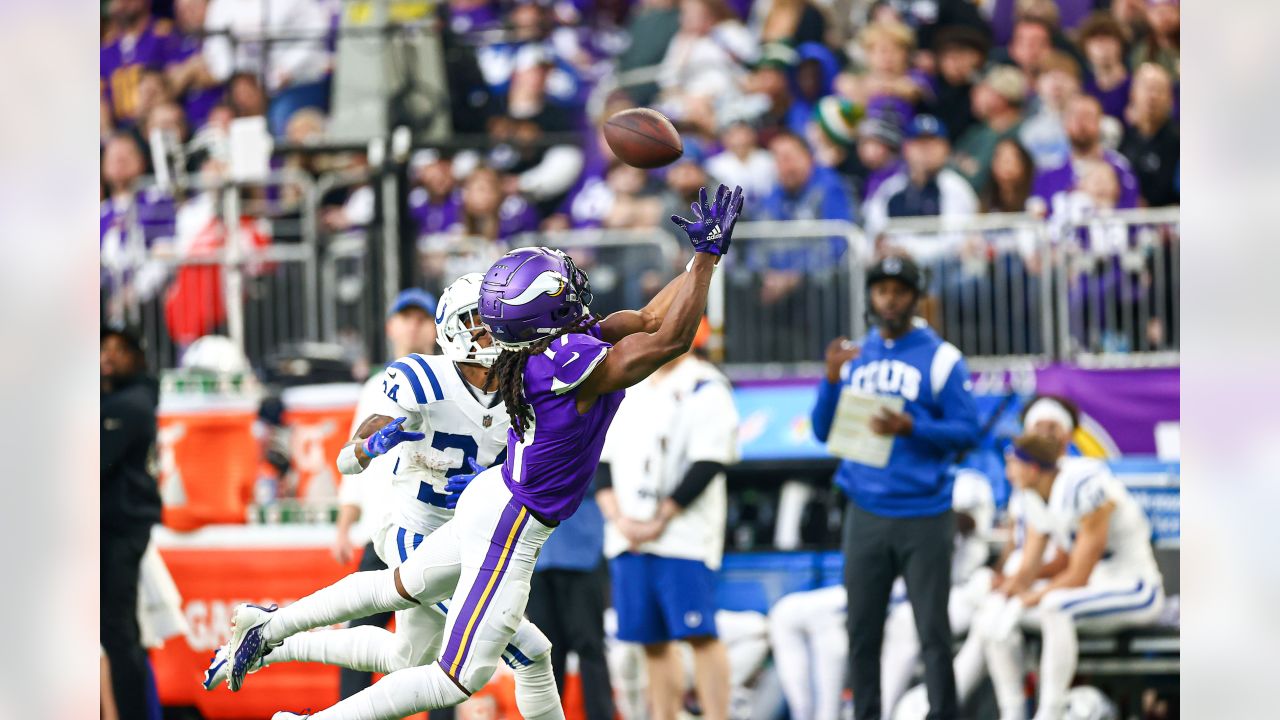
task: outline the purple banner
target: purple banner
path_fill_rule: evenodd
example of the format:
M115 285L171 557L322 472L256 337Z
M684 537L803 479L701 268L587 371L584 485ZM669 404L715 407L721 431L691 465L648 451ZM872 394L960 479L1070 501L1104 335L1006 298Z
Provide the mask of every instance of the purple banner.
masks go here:
M1052 365L1036 371L1036 391L1040 393L1059 394L1073 399L1084 412L1105 429L1122 453L1129 454L1154 454L1156 450L1154 429L1158 422L1180 420L1180 368L1108 369L1084 369L1063 365Z

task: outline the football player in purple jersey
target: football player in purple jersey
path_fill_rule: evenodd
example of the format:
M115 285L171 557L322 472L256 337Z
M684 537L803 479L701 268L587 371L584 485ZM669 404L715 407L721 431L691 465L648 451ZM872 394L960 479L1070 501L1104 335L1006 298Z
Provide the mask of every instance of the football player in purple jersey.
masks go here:
M547 248L524 248L507 253L490 268L481 287L480 318L501 350L493 369L511 422L505 462L477 473L459 499L453 519L423 541L396 570L355 573L282 609L241 605L235 610L230 645L232 685L238 686L250 668L289 635L377 612L451 599L441 655L436 663L393 672L362 692L316 714L276 713L274 720L307 717L317 720L381 720L457 705L485 685L524 616L533 568L540 548L557 525L576 511L593 478L606 432L626 389L690 349L705 306L713 269L727 249L743 203L741 188L720 187L712 201L703 188L690 220L673 215L671 221L686 232L696 252L688 268L639 311L622 311L601 319L589 312L591 294L587 277L565 253ZM338 458L345 474L417 434L402 427L403 418L371 418ZM535 720L564 718L559 702L534 712Z

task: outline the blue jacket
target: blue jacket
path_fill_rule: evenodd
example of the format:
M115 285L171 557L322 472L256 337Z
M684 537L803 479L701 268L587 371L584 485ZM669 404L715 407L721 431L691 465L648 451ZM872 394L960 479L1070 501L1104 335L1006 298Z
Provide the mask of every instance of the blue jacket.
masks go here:
M593 571L603 560L604 524L603 515L592 496L588 494L573 516L562 522L542 546L534 571L557 570Z
M811 177L804 187L794 194L786 192L779 184L757 204L751 220L845 220L853 222L857 220L852 192L845 182L833 169L814 165ZM839 236L824 239L814 238L802 244L749 243L745 263L756 270L772 269L803 272L829 268L841 258L846 250L846 240Z
M976 445L980 431L976 405L972 397L969 373L960 351L918 320L914 328L895 341L886 341L875 328L863 339L860 356L843 366L840 383L821 382L811 421L817 438L825 443L829 435L839 396L845 385L880 395L901 395L904 399L904 411L914 418L912 434L895 437L889 461L883 469L843 460L836 473L836 484L859 507L874 514L889 517L921 517L941 514L951 507L953 479L948 469L959 452Z

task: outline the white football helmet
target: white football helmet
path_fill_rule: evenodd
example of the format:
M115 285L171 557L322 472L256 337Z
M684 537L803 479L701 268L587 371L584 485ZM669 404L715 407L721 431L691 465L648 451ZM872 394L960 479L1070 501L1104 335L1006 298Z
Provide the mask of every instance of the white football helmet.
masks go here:
M457 363L468 363L491 367L500 351L498 346L483 347L476 342L476 335L485 331L478 314L481 284L484 277L483 273L473 272L461 276L444 290L439 300L435 319L437 326L437 342L446 357Z
M180 365L183 369L216 373L242 373L249 371L249 362L240 349L230 338L218 335L206 335L192 342L183 353Z
M1116 720L1118 714L1116 706L1098 688L1090 686L1078 686L1069 690L1066 697L1066 708L1063 716L1064 720Z

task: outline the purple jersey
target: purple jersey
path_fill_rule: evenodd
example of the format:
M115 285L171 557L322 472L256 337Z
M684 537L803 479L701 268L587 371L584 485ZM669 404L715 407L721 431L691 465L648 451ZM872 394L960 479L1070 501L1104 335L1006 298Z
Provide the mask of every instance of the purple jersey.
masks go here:
M442 233L455 229L461 223L461 203L460 194L455 192L442 200L432 200L425 188L417 187L410 192L408 199L409 210L416 223L418 235Z
M521 442L513 429L508 435L507 457L502 470L505 482L515 498L542 518L559 522L573 515L587 492L598 465L606 433L625 394L623 390L600 396L585 414L579 414L576 407L576 389L605 358L611 345L601 340L599 326L585 333L572 333L554 340L546 352L529 358L524 375L524 393L535 417Z
M171 52L173 40L170 21L152 19L138 36L132 38L122 35L113 38L100 50L100 87L103 98L109 103L114 119L121 124L130 124L137 120L137 91L143 70L162 70Z
M1069 158L1066 163L1057 168L1038 173L1033 182L1032 197L1043 201L1051 216L1056 207L1076 186L1077 181L1075 164ZM1121 155L1113 151L1103 149L1103 158L1115 171L1120 188L1119 197L1115 207L1122 209L1136 207L1139 199L1139 190L1137 180L1127 160Z
M182 98L188 126L192 132L204 126L212 109L221 101L223 94L222 86L216 85L209 88L189 88ZM179 64L200 53L202 49L202 38L195 36L182 36L175 39L166 62L167 66Z

